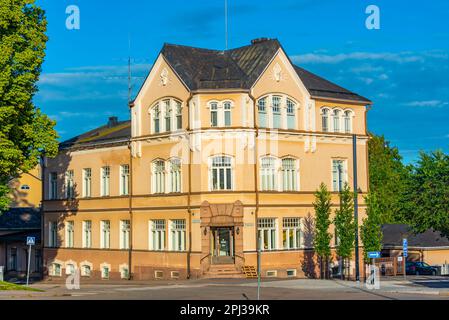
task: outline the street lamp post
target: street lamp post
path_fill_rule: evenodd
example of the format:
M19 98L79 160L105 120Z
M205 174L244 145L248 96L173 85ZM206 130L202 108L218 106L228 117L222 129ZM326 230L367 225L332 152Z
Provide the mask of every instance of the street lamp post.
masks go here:
M354 200L354 209L355 231L355 257L356 281L358 282L360 281L359 266L359 245L358 222L358 193L357 170L357 138L356 134L353 134L353 178Z

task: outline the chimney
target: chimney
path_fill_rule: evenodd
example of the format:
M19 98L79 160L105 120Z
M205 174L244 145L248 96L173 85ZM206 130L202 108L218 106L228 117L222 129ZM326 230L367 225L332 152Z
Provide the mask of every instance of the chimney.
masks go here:
M262 43L270 40L270 38L262 37L260 38L252 39L251 42L252 45Z
M117 125L118 123L118 117L114 116L110 116L108 121L107 126L110 128Z

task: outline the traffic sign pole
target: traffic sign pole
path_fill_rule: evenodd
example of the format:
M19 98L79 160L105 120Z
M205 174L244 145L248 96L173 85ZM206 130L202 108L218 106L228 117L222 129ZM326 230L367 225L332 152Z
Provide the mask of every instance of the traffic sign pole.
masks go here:
M28 254L28 259L27 274L27 282L26 284L28 287L29 283L29 278L30 268L31 252L31 244L29 245Z

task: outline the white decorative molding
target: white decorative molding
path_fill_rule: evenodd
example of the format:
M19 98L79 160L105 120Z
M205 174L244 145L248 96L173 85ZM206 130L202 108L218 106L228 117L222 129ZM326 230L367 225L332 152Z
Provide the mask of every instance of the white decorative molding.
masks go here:
M169 74L167 68L164 67L162 71L161 70L160 79L160 83L163 87L164 86L168 85L170 81L169 76Z
M280 82L282 79L282 69L279 64L280 63L276 63L273 68L273 77L275 81Z

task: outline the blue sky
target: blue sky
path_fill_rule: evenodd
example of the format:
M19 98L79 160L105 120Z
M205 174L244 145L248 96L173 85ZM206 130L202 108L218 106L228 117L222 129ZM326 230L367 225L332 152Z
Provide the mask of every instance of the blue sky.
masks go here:
M375 103L369 113L368 126L372 132L385 135L399 150L407 163L415 160L420 150L428 151L439 149L449 153L449 23L449 2L445 0L426 1L425 7L422 1L388 0L349 0L343 1L317 0L278 0L274 1L228 0L229 12L229 48L248 45L251 39L259 37L279 38L287 53L295 63L336 83L371 99ZM102 0L36 0L37 4L46 10L49 41L47 45L47 53L35 103L56 121L61 141L104 124L110 114L128 120L127 95L127 59L131 54L133 67L133 90L135 94L158 54L164 42L218 49L224 49L224 0L159 1L139 0L118 1ZM369 30L365 27L366 7L372 3L380 8L380 30ZM65 27L66 9L68 5L77 5L80 10L81 23L79 30L69 30Z

